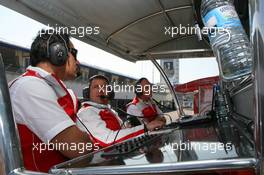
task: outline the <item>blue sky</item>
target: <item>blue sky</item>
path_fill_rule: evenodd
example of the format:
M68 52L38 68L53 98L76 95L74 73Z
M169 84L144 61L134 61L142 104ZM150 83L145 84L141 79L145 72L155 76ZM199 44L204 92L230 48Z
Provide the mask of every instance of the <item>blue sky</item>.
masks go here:
M73 42L78 51L78 58L80 62L85 63L99 67L105 69L112 70L119 73L137 78L144 76L155 82L158 81L159 74L154 67L151 62L145 61L134 63L129 62L87 44L73 38ZM0 40L6 41L22 46L29 48L34 38L39 30L45 27L44 25L38 22L0 5L0 20L1 24L0 31ZM218 69L216 60L213 58L205 58L201 59L180 59L180 83L184 83L190 81L200 78L211 76L218 75Z

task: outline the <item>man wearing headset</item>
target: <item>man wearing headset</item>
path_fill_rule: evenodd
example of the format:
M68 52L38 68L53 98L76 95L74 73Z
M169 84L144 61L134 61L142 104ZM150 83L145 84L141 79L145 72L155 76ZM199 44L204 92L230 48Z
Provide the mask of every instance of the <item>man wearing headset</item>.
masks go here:
M30 57L31 66L27 68L26 72L9 84L10 93L15 121L19 132L25 168L29 170L47 172L53 166L62 162L89 152L94 148L80 152L79 150L69 149L69 145L88 144L92 145L86 133L83 132L75 125L77 109L77 99L72 91L68 91L62 80L73 80L77 75L78 69L77 52L70 40L68 34L58 33L52 33L51 30L42 30L34 40L31 46Z
M152 99L152 87L148 79L143 77L138 80L135 85L135 92L136 96L132 101L132 102L127 105L127 113L131 115L132 116L137 116L142 118L142 120L133 120L133 123L130 124L133 126L135 126L143 122L148 123L154 120L159 120L163 121L167 124L169 124L173 121L169 115L163 115L163 113Z
M121 141L143 134L147 130L154 130L155 128L159 128L163 126L165 122L155 120L151 122L146 125L141 125L136 127L130 128L125 128L123 121L119 117L117 113L110 107L109 102L112 97L112 93L107 94L108 89L109 81L105 76L100 75L96 75L91 77L89 81L89 90L87 91L88 95L89 101L83 102L82 107L77 114L79 121L77 121L77 125L84 131L86 131L90 134L91 140L100 145L100 147L105 147Z

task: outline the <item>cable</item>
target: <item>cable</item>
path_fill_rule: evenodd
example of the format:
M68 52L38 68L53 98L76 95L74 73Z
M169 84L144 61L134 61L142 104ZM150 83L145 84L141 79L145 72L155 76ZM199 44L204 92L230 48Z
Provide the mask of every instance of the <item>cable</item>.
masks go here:
M117 137L121 129L124 129L122 127L124 126L125 122L129 120L131 118L126 118L123 122L120 128L115 136L113 143L114 144L115 144ZM124 113L133 117L137 117L142 118L145 116L139 116L131 115L127 113L121 109L120 108L116 108L122 112L124 112ZM144 134L148 132L146 132L147 130L147 128L145 122L142 120L144 127L144 132L145 130Z
M144 118L144 116L138 116L130 114L126 112L120 108L117 108L117 110L127 115L134 117L140 118ZM152 116L151 115L151 117L152 117Z
M115 144L115 142L120 131L124 125L126 121L130 119L131 118L126 118L125 122L124 120L123 122L120 129L118 131L114 139L113 144ZM129 114L121 109L119 108L117 108L117 109L127 115L134 117L140 118L144 118L144 116L137 116ZM172 124L172 119L170 115L165 113L161 113L163 114L159 114L156 116L167 116L171 119L170 120ZM148 134L147 129L146 122L145 124L144 120L142 120L144 127L145 132L143 133L146 135Z
M121 129L123 129L122 127L124 126L125 122L129 120L131 118L126 118L123 122L116 134L113 142L111 143L115 144L117 137ZM117 108L117 109L127 115L138 118L144 118L144 116L138 116L129 114L121 109L119 108ZM76 116L76 117L84 127L86 130L91 136L92 137L93 137L90 131L89 130L81 120L80 118ZM145 133L144 131L145 135L147 130L146 122L145 124L144 120L142 120L144 127ZM171 121L172 121L171 116L167 114L158 114L161 115L167 115L169 116Z
M76 117L78 120L84 127L91 137L93 137L90 131L89 130L78 116L76 114Z
M126 118L125 122L124 120L120 128L115 136L114 141L112 143L114 144L120 131L124 125L126 121L130 119L131 118ZM85 125L78 116L76 116L77 118L80 122L85 128L87 132L92 136L90 137L93 137L91 133ZM140 118L144 118L144 116L137 116L129 114L122 110L123 109L118 108L118 110L126 114L127 115L131 115L129 116ZM143 120L144 128L146 128L146 126L144 122ZM94 106L94 107L98 108L98 106Z
M78 120L84 127L91 137L93 138L92 134L91 133L84 123L82 121L77 115L76 117ZM115 137L113 143L114 144L118 135L120 131L124 125L125 123L128 119L127 119L124 121L123 122Z
M127 119L124 121L123 122L120 128L115 136L113 143L114 145L115 143L115 142L120 131L124 125L125 123L128 119Z
M126 112L119 108L116 109L122 112L127 115L138 118L144 118L144 116L138 116L132 115ZM157 116L164 116L162 115L166 116L165 115L169 117L172 124L172 120L173 121L171 116L169 114L163 113L161 114L154 115ZM144 125L145 125L144 120L142 120ZM154 116L150 116L153 117L154 117Z
M152 98L153 101L159 106L166 109L171 110L175 110L175 109L168 107L164 105L163 105L156 100L157 99Z

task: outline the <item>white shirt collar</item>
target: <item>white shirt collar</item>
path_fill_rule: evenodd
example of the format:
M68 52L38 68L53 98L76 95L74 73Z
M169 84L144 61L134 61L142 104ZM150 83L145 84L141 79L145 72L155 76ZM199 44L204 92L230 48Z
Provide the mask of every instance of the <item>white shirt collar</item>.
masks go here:
M148 101L144 101L140 98L138 98L139 102L147 105L153 104L153 101L151 97Z
M111 106L110 105L106 105L97 103L90 101L87 101L83 102L83 104L87 104L95 107L101 109L111 109Z
M62 88L68 89L67 88L63 81L57 78L50 73L39 67L28 66L27 70L31 70L36 72L51 86L52 86L58 95L60 97L64 96L66 92L64 92L66 91ZM62 87L63 85L63 88Z
M39 67L28 66L27 69L28 70L32 70L38 73L43 77L48 76L46 75L50 75L52 74Z

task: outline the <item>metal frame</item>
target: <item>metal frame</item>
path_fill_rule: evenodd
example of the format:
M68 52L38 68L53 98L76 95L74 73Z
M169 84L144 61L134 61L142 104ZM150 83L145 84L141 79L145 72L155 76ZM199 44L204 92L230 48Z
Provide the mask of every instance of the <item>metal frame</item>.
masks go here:
M193 161L186 162L168 163L159 164L143 165L120 166L100 166L100 168L96 167L79 168L65 169L52 169L51 172L55 174L76 174L80 175L95 174L142 174L144 171L144 174L161 173L165 173L174 172L176 173L204 171L223 170L230 170L250 168L254 168L256 164L256 160L251 158L246 158L244 159L221 160L215 160Z
M196 35L192 34L190 35L186 35L175 38L173 38L169 40L167 40L163 42L156 44L148 48L147 50L143 51L143 54L141 55L144 55L144 53L148 52L154 48L169 42L174 41L186 39L196 37ZM209 48L207 49L193 49L193 50L197 50L199 51L201 50L210 51L212 54L213 57L213 53L211 49ZM187 52L191 52L192 50L180 50L177 52L182 53ZM175 50L170 50L172 51L168 51L168 52L172 52Z
M169 9L166 9L166 10L162 8L162 10L160 11L147 16L143 17L132 22L123 27L109 35L107 39L106 40L107 45L111 39L116 35L124 31L130 27L139 23L143 21L158 15L163 14L167 14L167 12L171 12L172 11L185 9L189 8L193 8L192 7L191 5L187 6L182 6Z
M18 167L23 167L22 158L22 156L20 150L20 143L18 138L18 134L13 116L11 105L10 96L9 96L7 83L5 75L3 59L0 53L0 132L0 159L4 162L3 166L4 166L2 170L0 170L0 174L8 174L15 169L20 168Z
M52 175L47 173L37 172L29 171L24 169L19 168L14 170L9 174L12 175Z
M19 140L17 128L14 120L12 111L10 98L5 73L4 65L2 57L0 52L0 160L3 161L2 165L2 168L0 168L0 174L23 175L35 175L46 174L48 173L43 173L37 172L27 171L23 168L24 166L21 151L20 141Z
M180 51L174 50L169 51L153 52L148 52L143 54L145 55L149 55L147 54L156 55L165 55L169 54L167 55L172 54L172 55L175 54L179 54L190 53L194 52L201 53L207 52L211 54L209 55L212 56L211 53L212 53L211 50L207 49L209 50L205 49L196 49L192 50L178 50ZM212 58L214 58L213 56Z
M249 14L250 22L250 34L254 49L254 79L253 83L254 87L254 100L255 108L254 115L255 113L254 129L254 133L256 149L256 157L259 161L259 167L257 167L257 174L264 174L264 167L263 169L264 162L263 158L264 154L264 133L263 135L264 127L264 106L263 108L264 102L264 83L263 79L264 71L264 29L264 23L262 18L264 14L264 0L250 0L249 3L249 8L250 16Z
M167 85L168 86L171 93L172 94L175 105L177 105L180 113L180 116L184 116L185 115L183 110L180 104L175 91L168 78L166 74L162 68L156 60L150 55L148 55L148 56L152 62L159 71L164 79Z
M163 12L164 15L170 24L173 26L176 25L174 23L166 11L166 9L165 9L163 4L162 4L161 0L157 0L158 2L158 4Z

